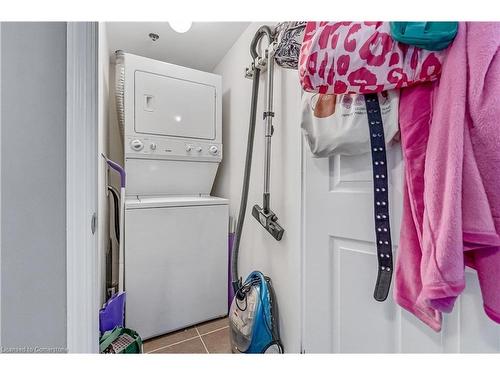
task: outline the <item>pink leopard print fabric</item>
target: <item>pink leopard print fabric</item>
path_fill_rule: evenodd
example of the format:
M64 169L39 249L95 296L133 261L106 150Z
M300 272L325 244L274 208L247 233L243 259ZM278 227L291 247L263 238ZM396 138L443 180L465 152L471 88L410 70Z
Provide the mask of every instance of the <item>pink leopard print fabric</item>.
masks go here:
M388 22L308 22L305 30L300 52L299 67L300 82L305 91L326 94L344 94L348 93L365 94L406 87L421 82L435 80L440 76L445 51L429 51L397 42L390 36L390 27Z

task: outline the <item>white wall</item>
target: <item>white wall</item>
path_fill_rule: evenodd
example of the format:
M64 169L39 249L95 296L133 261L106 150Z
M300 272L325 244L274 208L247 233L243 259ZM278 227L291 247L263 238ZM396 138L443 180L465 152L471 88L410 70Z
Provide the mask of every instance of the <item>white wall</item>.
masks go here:
M300 89L297 71L280 69L278 66L275 70L275 132L273 138L271 188L271 207L279 218L279 222L285 229L284 238L279 242L275 241L251 215L251 210L254 204L262 205L264 140L262 115L265 96L265 74L261 78L261 82L250 188L247 211L240 248L240 272L244 278L253 270L258 269L271 277L276 290L280 313L280 329L286 352L299 352L301 339L301 305L300 301L301 271L301 142L300 119ZM244 69L251 61L249 50L250 42L255 32L261 24L253 23L246 30L216 67L214 73L222 75L223 89L223 140L224 150L223 161L219 170L213 194L230 199L230 215L236 218L238 213L242 184L248 128L252 81L243 77Z
M39 22L1 22L1 119L2 131L1 146L1 263L1 302L2 349L6 350L25 347L64 350L66 346L66 122L66 23Z

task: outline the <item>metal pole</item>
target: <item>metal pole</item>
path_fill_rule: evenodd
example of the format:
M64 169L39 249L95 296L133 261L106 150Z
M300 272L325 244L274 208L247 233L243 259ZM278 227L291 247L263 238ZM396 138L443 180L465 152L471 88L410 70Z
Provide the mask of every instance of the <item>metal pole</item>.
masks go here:
M270 176L271 172L270 168L271 164L271 139L273 132L273 125L272 123L274 115L273 108L273 88L274 66L274 44L271 44L267 51L267 102L266 109L264 113L265 125L265 137L264 170L264 181L263 204L263 210L265 213L269 213L270 199Z

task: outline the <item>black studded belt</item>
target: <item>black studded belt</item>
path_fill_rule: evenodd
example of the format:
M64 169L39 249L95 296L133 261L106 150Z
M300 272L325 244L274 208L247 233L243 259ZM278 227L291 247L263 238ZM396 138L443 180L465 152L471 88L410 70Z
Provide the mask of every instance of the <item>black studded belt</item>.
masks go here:
M379 301L383 301L387 298L390 288L393 270L392 247L389 215L388 182L386 148L383 125L380 107L377 94L364 94L365 99L370 135L371 150L373 173L374 207L374 211L376 242L378 266L378 273L374 293L375 300Z

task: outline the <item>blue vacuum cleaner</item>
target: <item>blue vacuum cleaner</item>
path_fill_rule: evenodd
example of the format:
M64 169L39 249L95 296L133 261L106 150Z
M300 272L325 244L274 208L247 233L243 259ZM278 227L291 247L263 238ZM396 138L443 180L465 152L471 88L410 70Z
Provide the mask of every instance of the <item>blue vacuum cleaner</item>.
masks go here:
M274 290L270 278L257 271L252 272L243 283L238 274L238 261L239 247L247 204L249 183L251 168L260 72L267 65L267 105L264 113L265 125L265 154L263 206L255 205L252 210L252 214L263 227L278 241L282 238L284 230L278 223L278 217L270 208L270 194L269 190L270 174L271 140L273 129L272 121L274 114L272 107L273 103L273 86L274 42L272 33L269 27L263 25L255 35L251 43L250 52L254 62L246 72L246 78L253 78L250 119L244 177L240 208L233 246L231 274L232 272L232 285L235 296L230 307L229 318L231 346L233 353L283 353L284 349L280 339L278 307ZM257 44L263 36L267 36L269 43L265 58L260 57L257 52Z
M231 345L233 353L260 354L258 353L277 354L285 352L280 339L279 326L279 317L275 294L271 283L271 279L265 276L260 271L254 271L247 278L236 294L231 306L229 318L230 324L230 331Z

